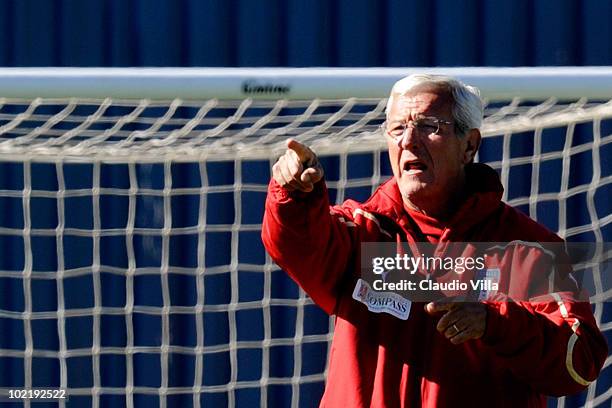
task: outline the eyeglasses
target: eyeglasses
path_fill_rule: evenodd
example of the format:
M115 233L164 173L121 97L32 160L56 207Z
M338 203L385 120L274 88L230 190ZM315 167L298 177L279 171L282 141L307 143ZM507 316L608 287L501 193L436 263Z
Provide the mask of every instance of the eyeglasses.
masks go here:
M453 123L451 122L432 117L426 117L407 122L395 121L389 123L385 121L381 126L381 128L386 135L396 140L402 139L408 128L411 127L420 135L425 136L432 134L439 134L441 124L452 125Z

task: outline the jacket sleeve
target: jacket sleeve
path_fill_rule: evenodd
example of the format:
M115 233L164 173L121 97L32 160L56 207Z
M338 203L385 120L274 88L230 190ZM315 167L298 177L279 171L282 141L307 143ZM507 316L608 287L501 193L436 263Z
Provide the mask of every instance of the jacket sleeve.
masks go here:
M504 364L515 376L531 386L535 390L547 395L558 396L574 394L583 390L596 379L607 357L607 346L604 338L597 326L589 303L575 300L572 292L555 292L527 302L517 302L500 299L486 302L488 308L486 333L482 340L491 347Z
M358 249L356 244L358 232L348 213L343 213L341 208L335 206L332 212L329 205L327 188L323 180L315 184L314 190L310 194L297 191L290 192L280 186L272 179L269 185L262 228L262 239L266 249L274 261L284 270L308 293L313 300L329 314L334 314L340 287L345 279L351 262L358 262L356 255Z

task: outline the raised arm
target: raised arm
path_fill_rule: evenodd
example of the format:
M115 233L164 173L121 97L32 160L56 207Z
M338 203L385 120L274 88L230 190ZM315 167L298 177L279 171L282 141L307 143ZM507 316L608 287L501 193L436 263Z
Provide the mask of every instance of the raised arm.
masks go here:
M345 272L355 250L357 230L352 222L347 222L340 210L331 215L327 191L323 178L323 169L315 153L306 146L290 138L287 144L287 150L274 165L272 171L272 179L269 186L262 229L262 240L272 259L282 268L330 315L334 312L338 295L339 287L347 277Z

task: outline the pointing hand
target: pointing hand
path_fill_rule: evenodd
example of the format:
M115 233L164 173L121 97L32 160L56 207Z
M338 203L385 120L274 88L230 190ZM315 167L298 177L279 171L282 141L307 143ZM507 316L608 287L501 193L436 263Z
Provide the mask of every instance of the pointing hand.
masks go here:
M290 191L297 190L305 192L309 192L313 190L314 184L323 178L323 169L319 162L315 153L305 145L293 139L287 140L287 149L284 155L279 158L272 168L272 175L276 182L284 188Z

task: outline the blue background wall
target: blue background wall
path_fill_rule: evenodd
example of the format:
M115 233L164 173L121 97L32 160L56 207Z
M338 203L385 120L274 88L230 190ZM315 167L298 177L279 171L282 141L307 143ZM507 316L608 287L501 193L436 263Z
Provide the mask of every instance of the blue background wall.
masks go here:
M581 65L608 65L612 63L612 2L604 0L440 0L418 1L383 0L43 0L0 0L0 66L482 66Z

